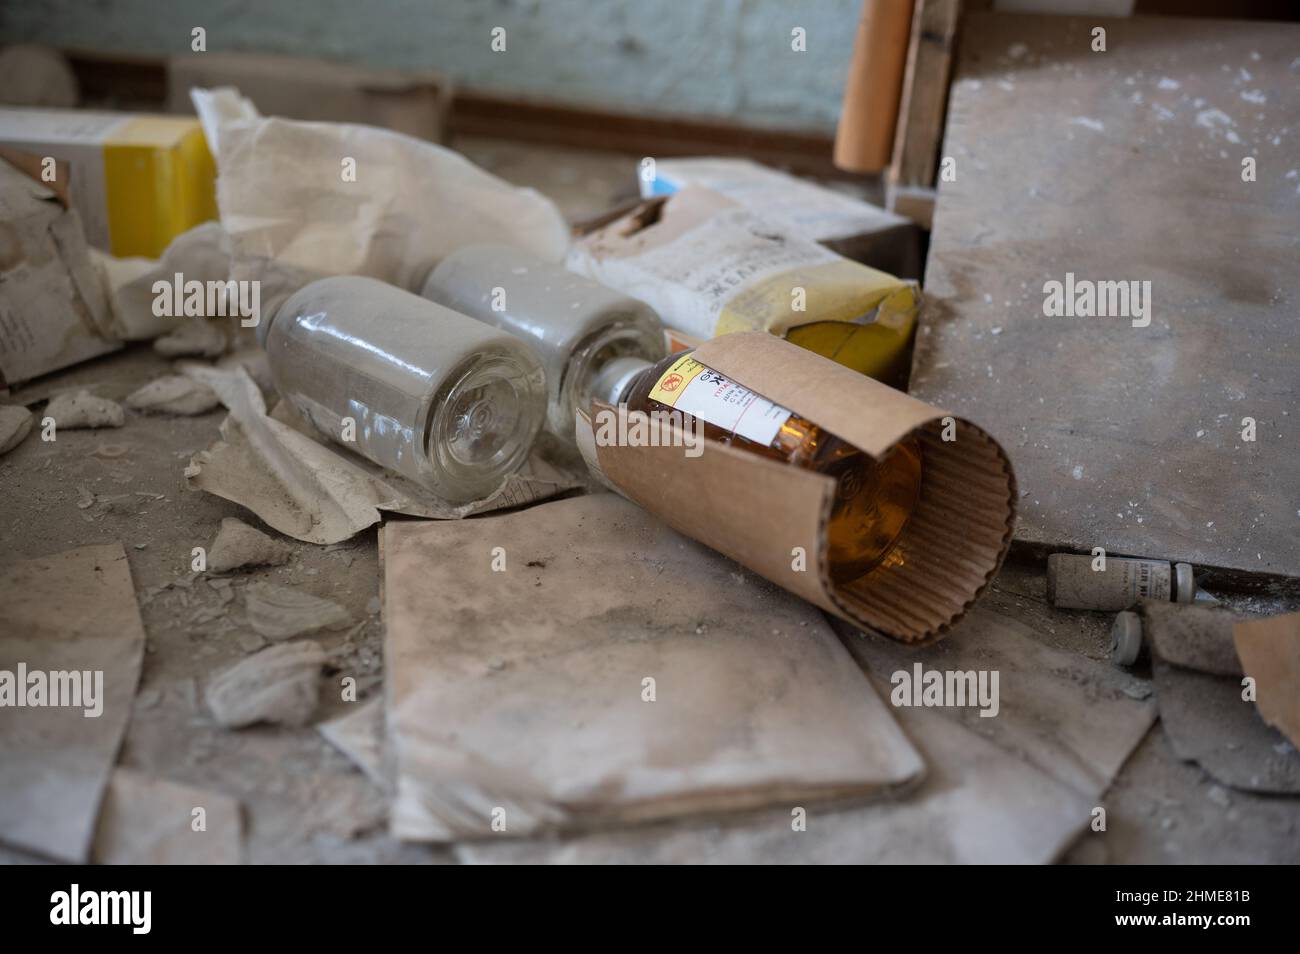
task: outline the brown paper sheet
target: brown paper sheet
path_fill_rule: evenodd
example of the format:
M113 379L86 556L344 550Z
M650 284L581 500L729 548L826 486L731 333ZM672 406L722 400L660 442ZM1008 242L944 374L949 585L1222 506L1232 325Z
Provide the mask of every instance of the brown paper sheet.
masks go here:
M87 718L85 706L5 708L0 714L0 841L66 862L85 863L93 840L99 807L129 718L139 675L145 639L126 555L120 543L80 548L11 565L0 579L0 672L16 673L20 662L31 672L85 671L102 673L102 714Z
M665 527L660 521L615 495L601 493L473 521L432 523L390 522L385 528L384 555L388 727L395 744L397 783L391 826L398 837L421 840L524 835L554 828L581 828L709 811L881 794L915 782L924 769L920 758L823 619L814 609ZM505 832L493 830L494 809L501 809ZM494 557L504 556L506 570L493 572ZM651 678L656 701L643 699Z
M1300 612L1240 622L1233 629L1234 643L1245 673L1256 680L1256 705L1263 720L1280 731L1300 749Z

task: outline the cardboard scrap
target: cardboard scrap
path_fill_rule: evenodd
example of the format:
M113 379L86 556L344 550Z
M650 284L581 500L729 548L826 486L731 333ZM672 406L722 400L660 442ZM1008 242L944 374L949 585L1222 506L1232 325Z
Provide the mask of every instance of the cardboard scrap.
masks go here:
M5 708L0 718L0 841L66 862L85 863L89 854L102 794L107 785L128 720L139 676L145 638L125 552L120 543L80 548L13 564L0 578L0 696ZM39 705L35 693L38 683L44 687Z
M230 412L220 427L222 440L193 458L185 472L190 485L245 506L275 530L305 542L329 544L347 539L380 520L382 511L436 519L451 519L534 502L582 485L579 475L562 471L534 455L523 472L509 477L498 491L483 500L463 506L448 506L428 491L338 446L325 443L283 400L269 416L260 390L242 366L223 369L186 363L183 372L213 389Z
M1257 691L1256 705L1263 720L1283 733L1295 746L1300 747L1300 612L1238 622L1233 629L1234 643L1246 674L1255 679Z
M119 768L114 771L103 800L92 855L93 863L101 864L239 864L241 849L241 823L239 802L229 796L172 782L130 769Z
M64 208L54 192L0 159L0 232L5 238L0 253L0 387L16 384L121 348L121 343L108 338L109 310L103 287L90 259L79 213Z
M396 786L390 829L403 839L443 841L464 837L509 836L777 804L789 805L894 792L919 780L924 763L816 610L679 534L617 495L599 493L481 520L433 523L395 522L385 527L384 556L388 729L394 743Z

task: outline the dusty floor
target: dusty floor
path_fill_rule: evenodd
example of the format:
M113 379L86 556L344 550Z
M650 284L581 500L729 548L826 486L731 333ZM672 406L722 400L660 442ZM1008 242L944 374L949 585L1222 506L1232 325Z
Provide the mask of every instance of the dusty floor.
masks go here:
M0 565L89 544L121 541L127 551L148 639L137 703L119 761L123 765L237 798L244 806L244 858L250 862L452 862L449 850L399 844L384 833L384 800L368 780L312 728L224 730L214 724L201 703L205 679L250 651L240 609L227 613L219 587L190 570L191 547L209 545L224 516L254 519L236 505L186 487L182 472L191 455L216 441L224 409L193 418L153 417L129 412L124 428L62 432L49 444L34 434L0 461ZM1067 859L1079 862L1300 862L1300 799L1268 798L1224 790L1197 767L1177 761L1158 722L1132 757L1106 800L1111 827L1104 837L1082 836ZM288 540L296 554L287 565L229 575L237 589L259 579L287 585L342 603L353 621L348 628L319 636L339 670L359 675L362 699L380 692L383 673L376 536L372 530L338 546L319 547ZM551 194L574 220L595 213L634 188L632 161L491 143L461 144L472 159L511 179ZM1008 565L989 598L991 605L1026 622L1044 643L1103 659L1108 642L1109 615L1059 612L1046 605L1041 567L1031 562ZM62 390L73 382L116 400L167 370L167 362L141 346L42 381L43 390ZM342 712L345 703L325 693L317 721ZM32 860L0 849L1 860Z

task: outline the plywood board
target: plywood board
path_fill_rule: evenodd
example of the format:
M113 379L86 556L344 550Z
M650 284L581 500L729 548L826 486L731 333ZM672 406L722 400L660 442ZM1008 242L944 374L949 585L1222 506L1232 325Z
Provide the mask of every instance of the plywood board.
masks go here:
M1300 215L1300 25L1171 19L1085 19L982 14L966 18L943 155L956 159L957 181L941 183L925 287L930 304L916 353L911 387L919 398L964 414L991 431L1011 453L1023 492L1019 538L1034 543L1158 557L1232 569L1300 575L1297 430ZM1049 317L1044 313L1045 282L1065 282L1068 272L1077 280L1150 282L1150 323L1140 317ZM1092 30L1106 29L1106 52L1094 52ZM1255 159L1255 181L1242 181L1245 158ZM1254 419L1256 441L1243 440L1244 418Z

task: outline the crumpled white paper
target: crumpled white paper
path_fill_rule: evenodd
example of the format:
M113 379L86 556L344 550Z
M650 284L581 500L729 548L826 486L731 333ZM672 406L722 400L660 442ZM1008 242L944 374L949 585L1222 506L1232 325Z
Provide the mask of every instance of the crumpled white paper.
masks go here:
M296 121L259 115L252 103L232 88L190 91L218 167L218 202L222 223L232 239L233 279L262 281L262 309L267 315L288 295L309 281L329 275L352 274L373 277L417 293L431 267L452 250L472 243L504 243L526 249L548 261L563 261L569 242L569 231L557 207L535 190L515 187L482 170L452 150L385 129L351 124Z
M183 373L213 389L230 413L221 426L222 440L194 456L185 472L189 485L243 505L279 532L306 542L324 544L340 542L381 520L381 511L434 519L450 519L528 504L582 485L580 476L554 468L534 453L521 473L509 476L497 491L483 500L460 506L447 504L425 489L357 455L319 441L283 400L269 415L259 388L241 366L227 370L188 362L180 367Z
M155 315L155 282L162 281L172 284L177 274L183 275L182 281L227 281L230 272L231 252L228 237L219 223L209 220L175 237L158 260L139 257L118 258L96 249L91 249L91 256L103 277L111 310L110 334L123 341L151 339L175 330L182 321L194 319L186 316Z

